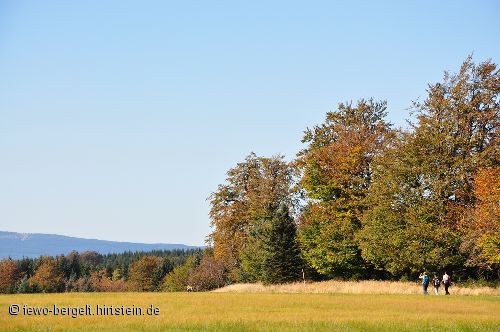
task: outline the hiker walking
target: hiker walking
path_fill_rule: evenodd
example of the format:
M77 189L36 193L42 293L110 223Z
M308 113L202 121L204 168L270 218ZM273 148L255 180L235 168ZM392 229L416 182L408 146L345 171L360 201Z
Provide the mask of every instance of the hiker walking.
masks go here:
M450 295L448 289L451 283L451 279L449 275L448 275L446 271L445 272L442 278L442 281L444 285L445 289L445 295Z
M437 275L438 274L434 274L433 283L435 295L439 295L439 289L441 281L440 280Z
M424 272L420 274L419 279L423 279L422 280L423 291L424 295L428 295L428 291L427 291L429 284L430 279L428 275L427 275L425 271Z

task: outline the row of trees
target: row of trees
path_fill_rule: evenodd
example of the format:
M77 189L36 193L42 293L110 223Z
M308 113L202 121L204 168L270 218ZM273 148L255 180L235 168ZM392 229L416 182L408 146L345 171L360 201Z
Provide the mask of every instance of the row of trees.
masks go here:
M303 142L307 145L292 162L286 162L283 156L259 157L252 153L228 172L227 180L210 196L212 233L210 237L215 259L221 262L227 270L231 281L257 281L276 283L299 279L304 275L310 278L390 278L411 277L420 271L452 270L456 277L498 279L500 259L499 182L500 176L498 134L500 103L500 72L494 63L486 61L476 65L469 56L456 74L445 73L443 82L429 85L427 99L412 104L414 119L409 130L394 128L386 119L386 102L372 99L340 104L336 111L328 112L324 123L305 131Z
M0 261L0 293L62 292L83 291L178 291L185 290L188 284L198 290L206 290L223 286L227 282L226 275L223 265L214 259L211 250L199 250L183 250L143 252L102 255L96 252L72 253L55 257L43 256L36 259L26 258L19 260L5 259Z
M412 278L422 270L452 272L455 278L499 279L500 253L500 177L498 136L500 104L500 72L490 60L476 65L469 56L456 74L446 73L442 82L429 85L427 98L422 102L413 102L414 119L409 130L394 128L386 119L386 102L372 99L340 104L337 110L327 113L323 123L305 131L303 142L306 146L292 162L286 162L283 156L260 157L252 153L228 172L226 181L209 197L212 232L209 237L209 248L202 251L163 251L147 253L130 253L102 256L96 253L72 253L66 256L0 261L0 292L61 291L183 291L189 284L196 290L209 290L233 282L285 283L305 278L310 279L342 278L347 279L373 278L384 279Z

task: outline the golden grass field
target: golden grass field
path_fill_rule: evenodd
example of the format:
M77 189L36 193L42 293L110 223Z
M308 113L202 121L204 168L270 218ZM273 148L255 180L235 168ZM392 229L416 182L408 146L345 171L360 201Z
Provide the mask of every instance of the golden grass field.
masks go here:
M441 296L409 294L353 294L331 293L291 293L267 291L261 287L257 292L233 291L201 293L81 293L0 295L0 331L176 331L180 330L193 331L397 331L433 330L438 331L500 331L500 297L496 295L485 295L467 296L463 295ZM152 304L160 309L159 315L125 316L81 316L73 319L69 316L53 315L42 316L9 315L10 304L27 305L31 307L57 306L80 307L90 304L94 310L97 305L132 306L146 308ZM415 285L417 293L419 288Z
M279 285L272 285L264 286L258 283L238 284L234 284L214 291L217 292L231 292L258 293L262 292L271 293L330 293L353 294L422 294L422 289L420 283L414 282L386 281L364 280L366 281L340 281L331 280L327 281L308 283L303 284L302 282ZM489 295L500 296L500 289L488 287L477 287L471 288L454 285L450 288L450 292L454 295ZM433 288L429 285L428 293L433 293ZM444 287L440 286L440 293L444 295Z

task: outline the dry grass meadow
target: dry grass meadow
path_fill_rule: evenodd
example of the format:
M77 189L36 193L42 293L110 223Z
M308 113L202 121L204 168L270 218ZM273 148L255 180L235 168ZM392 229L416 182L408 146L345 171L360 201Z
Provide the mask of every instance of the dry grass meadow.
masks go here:
M451 289L458 295L446 296L425 296L417 294L421 288L414 284L363 282L354 284L331 282L308 284L296 284L266 287L259 285L234 285L215 292L197 293L84 293L0 295L0 331L326 331L413 331L417 330L462 331L500 331L500 297L496 290L483 291ZM160 309L159 315L119 316L115 315L101 316L93 315L76 317L47 315L9 315L10 304L27 305L31 307L57 307L110 306L132 306L146 308L152 305ZM366 294L370 289L373 294Z
M329 280L329 281L309 283L295 283L279 285L271 285L265 286L261 284L234 284L217 290L214 292L230 292L253 293L259 293L263 292L270 293L311 293L315 294L328 293L351 294L422 294L422 289L420 284L415 282L385 281L365 280L367 281L341 281ZM462 287L454 285L449 290L454 295L485 295L500 296L500 289L488 287ZM444 295L444 287L440 286L440 293ZM429 285L429 292L433 294L433 288Z

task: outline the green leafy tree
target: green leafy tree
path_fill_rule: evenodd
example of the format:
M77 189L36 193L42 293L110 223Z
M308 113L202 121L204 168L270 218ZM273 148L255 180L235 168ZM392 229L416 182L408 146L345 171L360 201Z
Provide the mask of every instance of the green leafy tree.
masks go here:
M413 132L400 135L399 141L384 156L377 158L373 168L374 172L373 181L366 202L370 207L363 219L363 230L358 234L363 257L379 267L396 274L427 269L461 268L471 253L461 249L463 238L462 225L469 222L467 212L474 208L477 198L474 192L474 178L480 168L498 165L498 113L500 109L500 74L495 65L488 60L476 66L468 56L457 75L446 73L442 82L429 86L427 99L422 103L415 103L417 121Z
M276 212L274 211L268 211L268 216L253 220L251 224L248 227L246 233L247 235L245 244L240 253L240 259L241 263L240 272L240 277L243 282L257 282L262 281L263 271L263 263L268 251L265 246L266 241L269 235L269 230L272 225L273 219Z
M362 259L355 235L361 226L360 218L366 209L364 200L372 181L372 164L375 157L382 154L392 139L393 133L388 123L384 120L386 113L386 103L370 100L359 100L356 105L340 103L337 111L327 113L325 123L306 131L303 140L309 146L299 153L297 163L302 171L300 186L305 192L308 199L308 203L300 219L299 240L303 256L310 265L321 274L331 277L338 276L348 277L361 272L367 267Z
M420 155L404 138L398 145L381 157L374 168L374 182L365 203L371 207L366 212L363 219L363 229L357 233L363 257L380 269L384 269L395 275L401 275L424 270L436 270L445 266L453 266L460 263L460 259L457 255L456 247L460 240L456 235L450 232L449 228L439 222L438 212L440 207L435 200L430 198L428 190L422 183L422 176L418 169Z
M165 278L163 284L163 289L167 291L173 292L180 291L186 291L186 289L189 284L191 274L196 265L196 260L193 255L186 260L184 264L173 269Z

